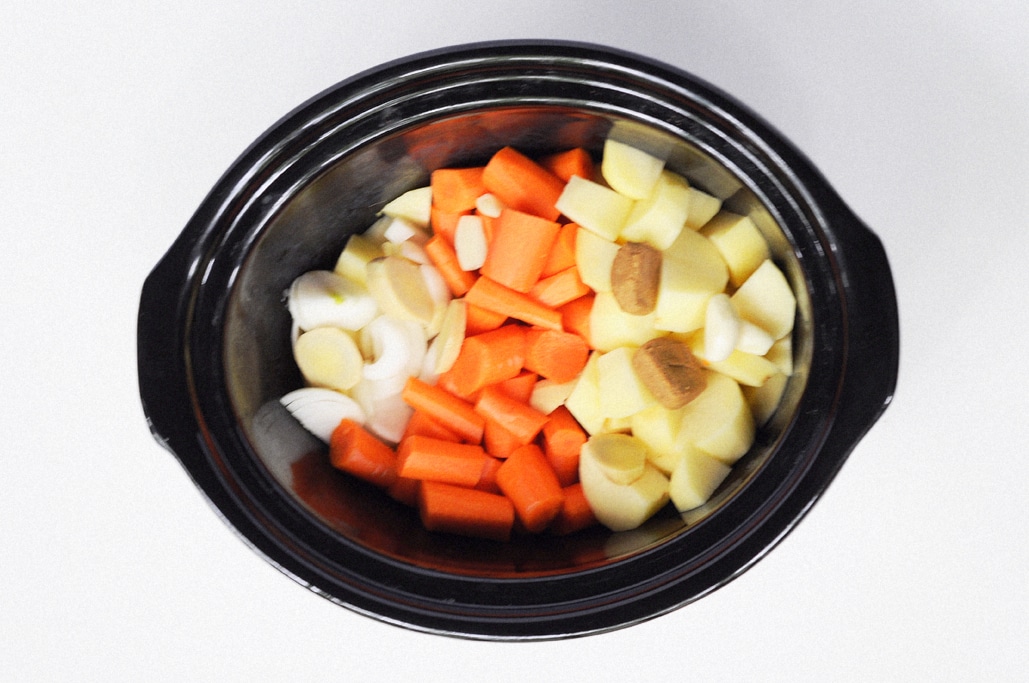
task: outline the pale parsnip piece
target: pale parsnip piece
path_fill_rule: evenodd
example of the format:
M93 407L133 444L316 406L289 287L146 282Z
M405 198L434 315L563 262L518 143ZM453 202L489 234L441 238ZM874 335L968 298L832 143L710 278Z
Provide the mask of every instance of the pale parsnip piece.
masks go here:
M465 337L467 308L464 299L453 299L447 304L438 334L434 337L430 345L429 351L434 356L433 373L437 375L447 371L452 367L456 360Z
M620 485L607 478L588 447L584 446L579 462L579 474L585 496L599 522L613 531L624 531L635 529L652 516L669 501L668 479L649 462L645 463L642 475L629 485Z
M589 230L580 230L576 233L575 246L575 259L578 272L582 282L597 292L612 292L611 274L613 263L619 251L619 245L615 242L605 238Z
M300 330L309 330L319 327L337 327L354 332L372 320L379 312L379 307L366 286L355 280L342 277L334 272L316 270L305 273L294 280L289 291L287 305L294 322Z
M366 266L373 259L384 255L381 245L363 235L356 234L350 236L335 265L334 272L342 277L355 281L363 285L367 284Z
M464 215L458 219L454 236L454 247L460 268L465 271L475 271L482 267L486 259L488 244L482 217L477 215Z
M569 411L589 434L597 434L603 430L604 418L600 410L599 377L597 369L598 352L592 352L565 403L566 407Z
M320 327L301 333L293 347L294 358L305 379L311 386L322 387L343 391L351 390L361 378L364 361L355 341L346 331L335 327Z
M629 144L608 137L605 142L601 164L601 174L608 185L618 193L632 199L643 199L649 196L663 170L665 161Z
M739 385L736 381L718 372L709 371L707 381L707 387L703 393L683 408L683 417L677 439L685 449L686 444L691 444L729 465L733 464L748 451L754 440L755 426L752 414Z
M603 433L591 437L581 449L588 452L586 456L594 460L606 478L617 484L630 484L642 476L647 462L647 448L640 440L624 433Z
M597 361L598 383L600 395L600 412L606 418L625 418L658 402L642 382L633 367L632 358L636 347L620 346L606 353L601 354Z
M548 378L541 378L534 384L530 399L530 406L539 411L548 415L566 402L576 385L577 379L560 383Z
M703 357L710 362L716 362L726 360L736 347L740 334L740 321L727 294L720 292L709 299L706 307L704 333L704 350Z
M779 268L770 260L765 260L731 297L733 305L740 317L762 328L777 340L786 336L793 330L796 306L796 299L788 282Z
M616 240L632 208L633 200L603 185L574 175L565 186L555 205L562 214L575 223L611 241Z
M651 339L663 334L655 328L656 320L654 313L640 316L625 313L610 292L597 292L589 316L589 331L591 346L600 351L609 351L624 346L640 346Z
M721 210L722 200L695 187L690 186L689 211L685 223L685 228L693 230L699 230Z
M675 240L685 224L690 208L690 189L688 181L680 175L665 170L660 175L650 194L646 197L636 201L620 233L620 238L625 241L646 243L659 250L667 249Z
M398 319L416 321L428 326L432 321L435 311L435 307L426 282L418 264L399 256L387 256L371 260L368 265L368 288L382 311Z
M433 313L429 323L425 327L425 339L433 339L440 331L447 308L453 298L452 293L439 271L433 264L419 264L419 269L425 282L426 289L433 304Z
M770 255L768 244L752 220L748 217L726 211L722 211L701 228L700 232L710 240L719 251L728 267L731 285L739 287Z
M696 448L688 448L679 459L669 479L669 493L671 501L679 512L690 510L706 503L717 488L731 472L730 466Z
M426 186L407 191L387 203L380 212L384 215L395 218L399 217L406 220L423 229L429 227L432 195L430 186Z
M786 375L780 372L772 376L760 387L753 387L743 386L742 390L758 426L766 424L780 404L788 379Z

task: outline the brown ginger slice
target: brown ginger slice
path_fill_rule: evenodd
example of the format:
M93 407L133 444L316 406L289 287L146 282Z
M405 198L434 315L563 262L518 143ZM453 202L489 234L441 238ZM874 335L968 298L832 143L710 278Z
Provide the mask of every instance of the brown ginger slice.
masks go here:
M706 388L706 379L703 368L686 344L670 337L659 337L646 342L634 354L632 360L633 367L640 380L663 407L674 410L684 406L698 396Z
M612 263L611 276L612 294L622 310L627 313L635 315L646 315L654 311L656 306L662 259L661 252L652 246L644 243L628 242L620 247Z

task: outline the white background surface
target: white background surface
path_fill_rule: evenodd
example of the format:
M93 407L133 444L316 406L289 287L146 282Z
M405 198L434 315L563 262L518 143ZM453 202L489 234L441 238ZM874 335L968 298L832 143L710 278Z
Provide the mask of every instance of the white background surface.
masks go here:
M0 679L7 681L482 680L1015 681L1029 672L1029 436L1026 394L1029 127L1029 6L1022 2L553 2L444 1L83 3L45 1L0 9L0 268L3 328L0 488ZM717 84L767 118L808 155L885 243L894 270L902 319L901 378L895 401L806 520L774 552L735 582L689 607L628 630L567 642L504 644L457 641L408 632L351 613L299 587L254 554L218 519L172 457L151 439L138 402L135 368L135 322L140 284L224 170L246 146L289 109L337 81L393 57L454 43L525 36L602 42L662 59Z

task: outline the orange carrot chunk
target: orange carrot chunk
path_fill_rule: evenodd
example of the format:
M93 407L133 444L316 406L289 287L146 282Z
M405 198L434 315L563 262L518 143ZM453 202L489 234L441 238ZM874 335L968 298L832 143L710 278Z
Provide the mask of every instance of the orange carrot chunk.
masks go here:
M416 410L412 414L403 433L401 440L413 435L421 435L450 441L461 442L461 437L451 430L441 424L427 413L421 410Z
M495 457L487 457L485 461L481 476L479 482L475 485L475 489L492 493L498 494L502 493L496 483L496 474L503 461Z
M511 289L485 276L480 276L465 294L466 303L493 311L532 325L558 330L562 329L562 315L558 311L539 302L528 295Z
M429 481L436 481L463 486L473 487L479 482L485 462L486 455L482 447L472 444L463 444L419 435L415 435L401 441L397 453L397 471L401 477Z
M560 485L552 469L539 447L534 444L528 444L517 449L506 459L497 472L497 483L503 493L513 503L519 522L528 532L537 533L543 531L560 512L564 496Z
M445 237L437 234L428 239L424 245L424 249L429 259L439 272L445 283L455 297L465 296L478 277L474 272L465 271L460 267L455 250Z
M594 175L594 161L588 152L583 148L573 148L568 150L543 157L539 162L542 166L567 183L572 176L578 176L585 179L592 180Z
M552 533L559 535L565 535L588 528L596 524L597 520L585 496L581 483L576 483L561 489L564 497L561 510L552 522L548 529Z
M549 417L542 430L542 440L544 452L562 486L567 487L578 480L579 458L582 446L587 442L588 435L566 407L562 405L550 413Z
M459 213L471 210L475 208L477 198L486 192L483 182L483 167L472 167L470 168L442 168L431 172L430 181L433 204L443 211L451 213Z
M576 378L585 366L589 356L589 347L583 338L576 333L535 328L530 328L526 334L525 367L541 376L559 383L568 382Z
M466 336L472 336L499 328L502 325L508 320L508 316L502 313L498 313L481 307L468 304L466 300Z
M417 507L421 481L417 479L411 479L398 476L396 480L390 487L386 489L387 494L394 499L410 507Z
M331 434L329 456L333 466L350 474L383 488L387 488L394 483L398 475L395 452L388 446L353 420L344 419Z
M579 275L578 268L574 265L564 270L543 278L538 281L529 292L530 296L540 302L552 308L558 308L591 292L589 286L583 283Z
M561 306L558 310L561 316L563 329L579 335L591 346L589 334L590 325L589 320L595 296L591 293Z
M483 446L489 455L501 461L509 457L511 453L524 444L523 440L494 420L486 419L483 440Z
M540 277L546 277L576 265L575 250L576 238L579 226L573 222L562 225Z
M457 224L460 218L465 215L469 215L472 211L451 212L445 211L434 205L430 207L430 224L434 235L438 235L446 239L449 244L453 245Z
M421 410L444 425L448 429L460 436L462 440L475 445L481 441L484 425L484 419L474 411L472 405L438 386L429 384L415 377L407 379L401 398L416 411Z
M537 373L528 370L524 370L513 378L499 382L494 385L497 389L506 395L520 402L529 404L533 390L538 379Z
M494 154L486 165L483 172L483 182L486 190L496 196L505 206L549 220L556 220L560 214L556 206L557 201L563 191L565 182L525 155L508 146L501 149Z
M525 328L519 325L509 324L492 331L465 338L454 364L447 372L448 380L455 388L460 395L469 396L485 386L515 377L522 371L525 357Z
M482 274L507 287L523 293L529 292L538 280L547 262L554 243L560 231L560 225L556 222L506 207L492 224L490 240L486 258L480 270Z
M461 487L443 483L426 481L422 483L419 498L419 512L423 525L429 530L503 541L509 540L515 517L514 509L510 500L504 496L474 489Z
M523 444L529 444L542 429L548 419L547 415L537 410L526 403L521 402L505 394L495 386L487 386L481 392L474 406L475 411L489 421L495 422L513 435Z

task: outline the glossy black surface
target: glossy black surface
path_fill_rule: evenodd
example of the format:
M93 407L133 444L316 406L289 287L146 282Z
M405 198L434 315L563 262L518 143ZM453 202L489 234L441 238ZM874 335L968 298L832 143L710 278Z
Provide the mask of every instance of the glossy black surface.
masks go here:
M694 601L740 574L783 538L820 496L850 452L888 404L896 383L899 349L896 299L884 249L800 153L742 105L683 71L634 55L584 44L523 42L465 46L410 57L351 78L308 101L271 128L224 175L145 283L140 304L138 346L141 397L155 437L172 451L229 524L272 563L303 584L359 612L417 629L476 638L542 638L584 634L629 625ZM541 538L501 545L425 533L411 512L326 467L322 450L277 404L278 397L301 383L289 350L289 321L282 294L294 277L315 267L331 267L348 234L365 230L385 201L426 181L432 168L481 162L505 143L535 154L580 144L597 152L611 130L644 147L668 151L670 168L703 179L696 184L727 197L726 207L753 216L798 295L794 375L779 413L708 505L684 518L666 511L637 531L614 534L594 530L567 539Z

